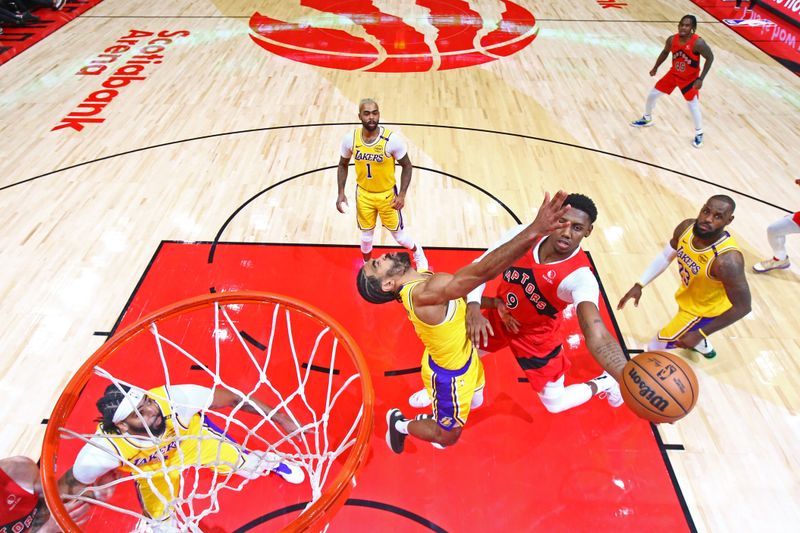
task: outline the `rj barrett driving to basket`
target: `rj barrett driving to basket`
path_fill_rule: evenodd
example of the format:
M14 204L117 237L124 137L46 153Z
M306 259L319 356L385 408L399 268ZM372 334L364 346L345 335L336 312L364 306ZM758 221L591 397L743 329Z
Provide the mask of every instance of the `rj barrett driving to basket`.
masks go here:
M154 531L174 531L183 511L180 507L191 487L180 479L182 472L189 468L207 467L219 474L223 484L232 481L231 473L247 480L275 473L289 483L298 484L305 480L304 470L272 452L249 450L234 441L206 415L212 410L230 408L263 416L291 439L303 431L290 417L253 397L243 398L238 394L222 387L211 389L196 385L171 385L145 390L116 382L109 385L96 404L100 414L97 430L80 451L73 466L58 484L62 494L83 495L94 493L94 498L103 500L103 492L110 493L116 482L103 484L101 478L114 471L126 472L135 481L145 520Z

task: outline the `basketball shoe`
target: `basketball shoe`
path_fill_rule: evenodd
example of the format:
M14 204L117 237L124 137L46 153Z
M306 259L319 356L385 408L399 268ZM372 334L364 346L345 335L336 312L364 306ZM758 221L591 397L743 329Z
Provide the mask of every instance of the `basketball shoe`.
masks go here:
M754 272L759 273L763 273L768 272L772 270L779 269L787 269L790 265L790 261L788 257L786 259L782 260L773 257L772 259L768 259L755 264L752 268Z
M397 422L405 420L405 417L399 409L393 408L388 411L386 416L388 428L386 435L386 440L387 444L393 452L398 454L403 453L405 441L407 435L400 432L396 427Z
M305 474L301 468L282 461L281 457L277 454L271 452L253 451L245 455L245 460L243 466L236 473L251 480L274 472L288 482L294 484L301 484L305 479Z
M428 261L421 246L417 244L416 249L413 253L414 261L416 266L416 270L420 271L423 270L428 270L429 266Z
M696 345L689 350L699 353L707 359L712 359L716 357L717 353L711 344L708 339L704 338Z
M607 400L610 405L615 408L621 406L624 402L620 390L619 385L613 377L605 371L603 374L591 380L598 387L598 396Z
M703 133L700 133L695 135L692 141L692 146L696 148L700 148L703 144Z
M409 398L409 405L415 408L425 408L431 405L432 401L426 389L424 388L412 394Z
M634 121L630 123L631 126L636 127L648 127L652 125L653 121L653 119L646 116L642 116L641 118Z

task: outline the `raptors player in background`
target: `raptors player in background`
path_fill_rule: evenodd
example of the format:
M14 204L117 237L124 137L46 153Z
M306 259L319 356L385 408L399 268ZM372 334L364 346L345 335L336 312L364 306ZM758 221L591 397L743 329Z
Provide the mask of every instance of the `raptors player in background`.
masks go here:
M800 233L800 212L795 212L794 214L786 216L770 224L767 229L767 234L768 240L773 252L773 259L766 259L754 265L753 270L757 273L765 273L777 269L787 269L790 265L790 261L785 248L786 235ZM795 183L800 186L800 179L796 179Z
M608 331L599 312L599 287L585 252L580 247L581 241L591 233L598 213L594 202L583 194L569 194L563 204L571 206L561 220L565 227L536 240L528 252L503 272L496 298L482 297L484 284L468 294L467 329L472 340L483 352L493 352L508 346L546 409L553 414L584 404L595 395L605 394L610 405L618 408L623 402L617 381L626 362L626 357L620 345ZM565 386L565 375L571 365L563 349L561 327L564 309L573 304L588 350L606 372L589 381ZM409 402L413 407L425 407L431 400L423 389L410 397ZM503 238L485 253L490 253L519 233L525 226L518 226L505 234Z
M51 517L43 497L38 465L32 460L22 456L0 459L0 532L7 533L39 532L44 533L56 533L62 531ZM86 521L89 507L87 503L74 500L64 504L73 521L80 525Z
M630 124L635 127L647 127L652 125L653 120L652 115L657 99L665 94L670 94L676 87L680 89L687 103L694 122L695 132L692 144L695 148L700 148L703 143L702 119L699 101L699 92L714 60L713 54L707 43L695 33L697 26L697 19L692 15L685 15L679 23L677 34L668 38L664 47L649 74L654 77L660 65L671 55L672 59L672 66L665 76L658 81L647 97L644 115ZM701 55L706 61L700 74L700 59Z

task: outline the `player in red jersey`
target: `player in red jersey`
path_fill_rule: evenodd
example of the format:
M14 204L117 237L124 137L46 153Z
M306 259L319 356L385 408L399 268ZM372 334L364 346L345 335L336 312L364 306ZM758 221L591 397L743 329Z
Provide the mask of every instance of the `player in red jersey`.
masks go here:
M18 533L29 532L54 533L62 531L51 517L41 493L41 486L38 466L30 458L18 456L0 459L0 533ZM74 521L80 525L87 519L88 503L73 501L66 504L66 508Z
M483 351L493 352L508 345L547 410L556 413L581 405L598 393L605 393L610 404L616 408L623 403L617 381L626 362L623 350L606 328L599 312L599 287L585 252L580 247L581 240L591 233L598 212L591 199L581 194L570 194L565 201L571 208L564 216L565 227L537 240L530 252L504 271L496 298L482 297L483 284L468 295L467 328L472 341ZM587 348L606 372L588 382L564 386L564 377L571 364L562 348L563 337L560 330L563 319L562 313L570 304L574 305ZM431 402L424 390L413 394L409 401L413 407L423 407ZM489 249L487 253L514 237L525 226L520 226L508 232L501 241Z
M658 81L647 97L644 115L630 124L635 127L647 127L653 124L652 112L659 97L665 94L670 94L677 86L687 102L694 121L695 134L691 144L696 148L700 148L703 143L702 119L699 102L699 92L714 60L713 54L707 43L695 33L697 26L697 19L692 15L685 15L679 23L677 34L668 38L664 47L649 74L655 76L658 68L671 54L672 66L665 76ZM700 74L700 56L706 59Z
M777 269L786 269L790 267L790 261L785 246L786 235L800 233L800 212L796 212L771 223L767 229L767 234L768 240L773 252L773 257L755 264L752 268L757 273L765 273ZM796 179L795 183L800 186L800 179Z

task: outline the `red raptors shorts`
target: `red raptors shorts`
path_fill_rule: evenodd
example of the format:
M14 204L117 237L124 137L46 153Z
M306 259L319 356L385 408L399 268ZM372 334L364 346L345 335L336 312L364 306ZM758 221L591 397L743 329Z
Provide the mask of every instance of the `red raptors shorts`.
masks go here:
M518 363L523 370L531 386L537 393L542 391L547 383L555 381L565 374L572 364L562 350L560 328L545 334L541 332L531 333L526 333L524 327L516 334L507 331L496 309L482 309L482 313L490 322L494 335L489 338L488 346L479 348L489 352L495 352L506 347L510 348Z
M795 212L792 218L795 223L800 226L800 212Z
M671 70L655 84L655 89L666 94L670 94L676 87L680 89L686 101L690 101L697 95L699 99L699 90L693 88L693 84L698 78L696 77L688 80L677 76Z

